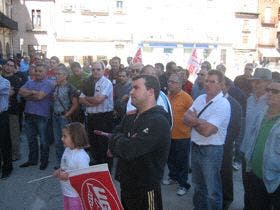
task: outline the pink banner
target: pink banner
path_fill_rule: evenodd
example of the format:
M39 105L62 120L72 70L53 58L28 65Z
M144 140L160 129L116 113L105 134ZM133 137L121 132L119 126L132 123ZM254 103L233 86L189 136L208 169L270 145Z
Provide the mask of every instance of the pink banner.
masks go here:
M86 169L82 169L77 171L69 172L69 179L71 184L79 194L82 201L83 206L84 210L124 210L121 203L109 172L107 164L101 164L99 165L92 166Z

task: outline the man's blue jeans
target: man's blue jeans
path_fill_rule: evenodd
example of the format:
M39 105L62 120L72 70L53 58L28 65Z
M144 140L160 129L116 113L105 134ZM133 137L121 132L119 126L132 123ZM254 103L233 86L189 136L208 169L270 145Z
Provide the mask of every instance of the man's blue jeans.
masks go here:
M46 137L47 137L47 127L48 117L46 117L30 114L25 114L25 119L26 133L29 145L29 157L28 161L35 164L38 162L39 152L37 136L39 135L40 143L40 162L44 164L48 162L49 154L49 143Z
M64 147L62 140L62 130L66 124L67 125L69 122L69 120L61 115L57 115L54 113L52 117L53 123L54 140L56 149L57 160L58 160L60 164L60 161L61 159L65 148Z
M223 201L222 190L221 177L220 173L223 157L223 145L215 145L199 146L192 142L192 160L191 165L192 163L192 180L194 187L194 193L193 202L195 210L221 210Z
M187 139L179 139L173 140L172 138L171 144L170 151L167 164L169 169L169 177L174 180L178 181L179 185L179 186L184 187L189 190L190 186L188 182L189 164L190 143L190 139L189 138Z

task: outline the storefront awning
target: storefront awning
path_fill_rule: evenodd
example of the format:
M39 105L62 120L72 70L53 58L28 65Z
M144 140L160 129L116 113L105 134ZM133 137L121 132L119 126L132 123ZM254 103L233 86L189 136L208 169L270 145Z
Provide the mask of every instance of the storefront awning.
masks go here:
M280 54L276 48L259 48L259 52L261 53L262 57L273 58L277 58L279 57L280 59Z
M12 30L18 30L18 26L17 22L16 22L2 13L1 11L0 14L0 26L6 28L8 28Z

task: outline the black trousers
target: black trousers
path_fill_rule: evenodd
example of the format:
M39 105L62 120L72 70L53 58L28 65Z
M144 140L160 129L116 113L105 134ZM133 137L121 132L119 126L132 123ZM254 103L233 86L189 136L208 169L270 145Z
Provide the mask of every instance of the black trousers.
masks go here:
M224 146L224 153L222 166L221 171L221 175L223 191L223 208L224 210L228 209L228 208L233 201L233 172L232 168L233 150L233 139L229 138L227 138L225 143Z
M11 172L13 168L12 163L12 150L10 134L9 121L9 115L7 111L0 113L0 167L2 162L2 173L7 173Z
M86 128L88 133L90 144L90 151L95 163L93 164L97 164L108 163L109 168L111 171L113 160L107 156L108 144L108 140L110 140L106 137L94 134L94 130L98 130L111 133L113 128L113 112L107 112L103 113L91 114L87 116L86 117Z
M121 183L121 201L124 208L124 210L163 210L162 203L161 188L160 183L150 188L138 188L137 190L133 187L134 186L130 187L129 186L123 187Z
M242 176L244 191L244 206L243 210L254 210L252 204L252 200L253 200L252 196L252 192L254 183L252 181L252 173L248 172L246 172L246 161L244 157L242 157Z
M271 193L268 193L264 184L263 180L259 178L252 172L251 173L251 180L253 184L251 189L252 197L251 195L252 201L252 210L267 210L271 209L278 210L280 209L280 187L279 185L275 192Z

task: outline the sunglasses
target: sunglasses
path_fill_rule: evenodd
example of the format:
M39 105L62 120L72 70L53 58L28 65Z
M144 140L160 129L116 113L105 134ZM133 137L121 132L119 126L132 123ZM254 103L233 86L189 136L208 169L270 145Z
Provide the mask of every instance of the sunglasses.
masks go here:
M280 90L268 88L265 89L267 93L272 92L270 93L277 95L275 94L279 94Z

